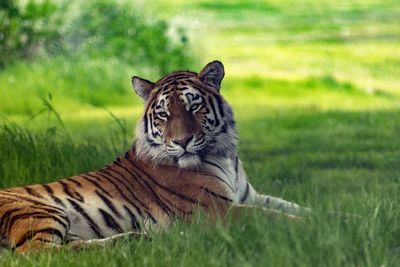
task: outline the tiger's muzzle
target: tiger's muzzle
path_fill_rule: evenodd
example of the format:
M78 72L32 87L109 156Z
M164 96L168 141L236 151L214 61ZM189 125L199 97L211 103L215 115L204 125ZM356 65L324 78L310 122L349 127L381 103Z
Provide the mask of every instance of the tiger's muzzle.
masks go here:
M169 107L170 113L171 114L166 123L164 140L166 144L167 153L176 158L179 166L184 167L197 166L202 161L199 153L204 146L205 138L199 121L191 112L187 110L185 104L176 95L172 100Z

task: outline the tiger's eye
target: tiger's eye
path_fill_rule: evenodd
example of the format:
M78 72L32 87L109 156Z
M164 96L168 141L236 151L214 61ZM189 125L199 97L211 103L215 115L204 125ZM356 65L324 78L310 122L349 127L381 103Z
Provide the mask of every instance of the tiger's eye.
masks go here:
M200 104L194 104L190 107L190 111L192 111L192 112L196 110L200 107Z
M165 112L159 112L157 115L158 117L163 118L163 119L168 117L168 114Z

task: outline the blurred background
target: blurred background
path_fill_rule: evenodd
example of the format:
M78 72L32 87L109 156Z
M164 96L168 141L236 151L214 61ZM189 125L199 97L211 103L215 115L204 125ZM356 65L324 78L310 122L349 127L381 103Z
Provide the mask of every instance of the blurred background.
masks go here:
M400 4L394 0L375 1L367 0L345 1L239 1L108 1L104 0L86 1L38 0L2 0L0 5L0 105L1 119L22 122L42 109L44 100L49 100L65 121L108 116L105 107L119 107L112 112L124 117L135 112L133 107L142 108L131 89L130 77L136 75L155 80L171 71L179 69L199 70L209 61L219 59L225 64L226 74L223 93L236 106L260 105L274 111L293 109L324 110L356 110L389 109L396 106L399 87L399 72ZM234 107L240 113L241 107ZM256 116L259 112L247 115Z
M153 81L174 70L200 71L205 64L216 59L224 62L226 74L222 86L222 94L233 106L240 135L239 154L252 183L259 191L282 197L320 210L337 210L375 215L362 224L342 225L328 219L315 222L317 236L304 237L302 228L278 231L275 241L281 249L275 250L258 238L267 234L266 241L276 234L259 219L260 229L254 231L254 242L263 248L262 254L243 248L231 256L239 262L260 265L267 256L286 267L293 260L295 266L325 265L326 261L340 267L349 260L355 260L355 266L389 266L399 261L400 148L400 2L396 0L343 0L329 1L249 0L139 1L117 0L0 0L0 188L49 181L101 167L130 146L135 125L142 111L142 103L131 88L131 78L134 74ZM234 242L242 237L234 236L227 241L217 236L217 243ZM178 246L175 254L178 258L187 245ZM199 247L208 242L195 242ZM294 257L303 257L299 264ZM228 257L215 256L222 261ZM192 255L185 266L190 266ZM329 243L335 244L335 253ZM237 242L238 247L247 242Z

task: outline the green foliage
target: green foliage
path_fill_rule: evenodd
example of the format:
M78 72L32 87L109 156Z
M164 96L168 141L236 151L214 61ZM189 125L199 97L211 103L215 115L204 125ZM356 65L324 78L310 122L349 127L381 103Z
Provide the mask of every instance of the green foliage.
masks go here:
M103 0L77 1L61 1L57 3L52 0L41 1L29 0L24 6L12 0L5 0L0 3L0 48L2 52L0 56L0 67L4 67L19 59L31 58L36 55L62 54L67 57L106 58L117 58L123 63L143 69L148 69L158 76L192 63L192 58L189 51L188 38L183 29L177 29L175 38L169 35L170 28L166 21L148 18L145 14L131 7L131 3L114 0L110 1Z
M49 51L53 51L59 44L61 37L59 29L61 22L55 15L58 7L50 0L41 1L29 0L22 6L18 1L10 0L1 0L0 5L0 68L5 66L18 59L25 58L30 58L43 49Z
M173 42L168 35L168 25L165 21L146 18L144 14L137 11L131 3L120 3L115 0L110 1L104 0L90 0L81 7L80 13L71 24L67 31L66 38L70 51L77 51L95 58L104 57L116 57L128 64L137 66L150 68L160 75L165 74L182 66L187 66L190 62L190 57L188 52L187 39L183 31L179 33L179 42Z

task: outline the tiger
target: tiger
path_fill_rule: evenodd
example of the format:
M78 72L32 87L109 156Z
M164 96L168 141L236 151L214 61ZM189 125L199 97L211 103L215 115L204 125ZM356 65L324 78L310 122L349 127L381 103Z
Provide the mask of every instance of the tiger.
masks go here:
M135 137L129 149L110 163L100 169L46 184L38 184L0 190L0 234L2 246L10 248L18 253L24 253L51 248L69 246L78 246L94 243L100 244L127 235L140 235L156 229L166 229L176 220L190 220L199 208L212 218L223 216L232 210L239 214L245 209L255 207L260 210L286 214L291 218L299 218L310 209L277 197L257 193L248 180L237 150L238 136L232 108L220 93L221 83L225 73L223 64L216 60L209 63L198 73L191 71L177 71L169 74L154 82L135 76L131 77L133 88L144 103L144 111L137 124Z

